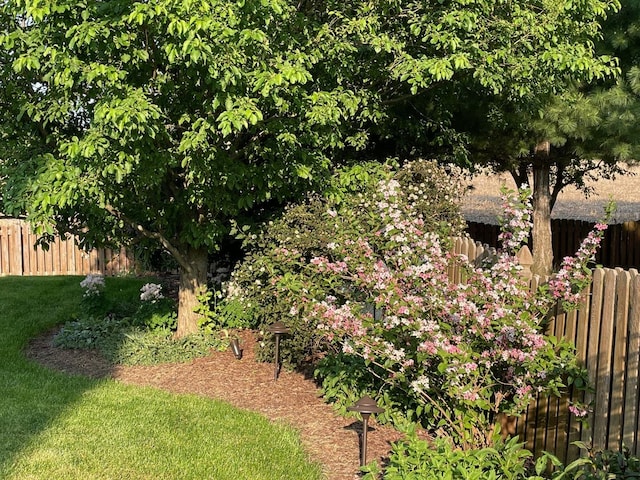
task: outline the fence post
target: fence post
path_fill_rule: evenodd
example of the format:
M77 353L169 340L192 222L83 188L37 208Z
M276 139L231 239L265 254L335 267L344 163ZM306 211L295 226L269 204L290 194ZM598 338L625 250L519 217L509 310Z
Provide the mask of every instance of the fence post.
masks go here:
M533 264L533 258L530 249L525 244L520 250L517 255L519 263L523 268L521 275L523 279L530 280L533 277L531 268Z

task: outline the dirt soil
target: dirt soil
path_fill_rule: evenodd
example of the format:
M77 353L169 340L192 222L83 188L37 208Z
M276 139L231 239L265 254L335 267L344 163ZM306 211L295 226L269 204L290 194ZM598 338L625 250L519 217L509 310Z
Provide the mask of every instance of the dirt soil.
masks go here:
M26 353L31 358L47 367L75 375L83 375L94 378L112 378L123 383L156 387L170 392L196 394L225 401L237 407L261 413L272 421L291 425L299 431L301 439L311 459L321 463L327 480L351 480L359 478L359 436L362 431L362 422L351 418L343 418L335 413L330 405L323 402L320 392L313 380L300 373L283 371L275 382L273 363L256 363L254 352L256 337L252 331L240 332L240 344L243 350L243 358L237 361L231 351L213 352L207 357L182 364L166 364L155 366L111 366L97 351L71 350L54 347L53 340L56 330L32 340ZM367 462L377 458L380 464L387 457L391 443L400 439L401 435L391 428L378 425L372 418L369 423L368 435Z

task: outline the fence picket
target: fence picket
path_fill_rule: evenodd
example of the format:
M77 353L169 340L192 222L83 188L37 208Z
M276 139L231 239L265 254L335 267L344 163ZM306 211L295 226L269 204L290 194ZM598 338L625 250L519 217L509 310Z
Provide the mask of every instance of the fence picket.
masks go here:
M631 271L629 311L628 328L628 353L626 361L626 385L624 393L624 401L625 409L624 413L623 444L633 452L637 453L640 449L638 443L638 426L639 404L640 400L639 396L640 348L640 276L637 271Z
M603 301L600 330L600 341L597 351L597 371L595 403L594 409L595 413L593 432L593 444L596 449L606 449L608 437L607 433L610 417L610 413L611 363L611 357L613 349L613 337L615 314L616 272L612 270L606 270L603 293Z
M623 425L624 396L625 380L625 365L627 341L627 329L628 325L630 274L618 268L615 272L616 280L614 322L614 340L613 345L614 351L612 363L612 381L610 405L610 414L608 438L608 449L620 449L622 445L622 428L610 428L615 425Z

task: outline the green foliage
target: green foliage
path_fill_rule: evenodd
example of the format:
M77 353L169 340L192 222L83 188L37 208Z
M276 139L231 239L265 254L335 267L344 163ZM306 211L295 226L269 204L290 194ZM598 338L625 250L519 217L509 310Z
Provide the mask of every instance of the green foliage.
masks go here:
M145 365L173 362L183 362L208 355L212 349L224 349L227 345L219 335L196 334L174 339L171 331L166 326L166 317L150 317L144 326L136 325L134 318L126 317L106 316L108 317L86 317L65 323L53 340L56 345L64 348L77 349L97 349L111 364ZM157 318L158 324L154 326L154 318ZM175 313L170 317L175 321Z
M77 320L66 322L55 337L54 344L59 347L68 348L88 349L99 348L106 342L110 341L112 337L119 337L124 329L129 326L129 319L124 319L111 316L105 317L85 317L81 320Z
M197 312L201 314L200 326L203 331L207 333L213 333L221 330L232 329L252 328L250 312L238 298L228 296L224 297L221 291L212 292L206 289L205 293L198 297L200 303Z
M391 424L399 430L404 430L407 426L420 421L420 417L430 408L419 404L415 400L408 396L405 390L391 387L385 384L386 371L368 363L361 357L340 352L336 354L329 354L317 362L314 372L314 377L321 387L324 399L333 406L340 415L355 417L359 415L346 409L365 395L377 397L377 405L384 408L384 412L376 414L376 421L382 424Z
M393 444L388 464L382 472L375 464L362 469L367 473L363 479L374 480L379 477L388 480L412 479L430 480L542 480L542 477L528 473L531 454L515 437L505 441L501 440L499 435L495 435L492 447L463 450L454 446L447 438L438 438L427 440L419 438L414 432L407 440Z
M179 338L174 338L176 323L176 307L174 299L161 296L159 287L156 295L144 300L140 300L140 291L145 292L148 286L160 287L160 284L143 284L144 280L135 280L124 283L115 279L107 279L106 286L100 289L100 294L83 295L80 312L77 318L64 324L54 339L55 344L63 348L98 349L111 364L151 364L186 361L207 355L211 349L226 348L224 341L217 333L200 333Z
M145 328L151 330L164 330L170 332L176 331L177 323L177 315L175 301L170 298L163 298L153 302L149 301L142 301L130 321L131 325Z
M320 383L325 400L334 406L339 413L344 416L349 415L347 408L368 393L367 389L371 386L372 380L367 370L364 359L355 356L339 353L335 355L329 355L319 361L314 372L314 376Z
M538 468L541 472L550 462L554 469L551 479L556 480L606 480L613 479L620 480L640 478L640 458L630 454L629 450L625 447L621 450L613 450L595 451L583 442L574 442L574 444L581 448L586 454L566 466L562 465L559 459L550 453L546 453L538 459Z
M102 351L110 362L114 364L135 365L154 365L164 363L172 363L185 362L209 355L212 350L224 350L228 344L218 335L209 335L201 333L175 338L165 330L155 330L131 329L125 331L118 341L113 344L106 340L103 345Z

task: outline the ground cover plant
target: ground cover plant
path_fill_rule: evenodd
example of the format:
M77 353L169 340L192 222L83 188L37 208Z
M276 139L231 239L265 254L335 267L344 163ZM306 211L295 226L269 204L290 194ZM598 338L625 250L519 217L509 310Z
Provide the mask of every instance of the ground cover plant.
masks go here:
M42 478L58 479L115 478L139 479L158 478L275 479L321 479L319 467L308 463L297 436L291 429L272 424L259 415L237 410L223 403L188 395L173 395L153 389L127 386L108 380L97 381L50 371L26 359L23 350L32 337L59 324L81 309L80 277L0 278L0 454L0 477L7 479ZM129 283L129 279L114 279L106 282L106 287L116 289Z
M226 348L227 344L220 332L196 333L178 338L175 337L177 308L175 300L163 294L163 285L157 280L152 281L136 278L116 279L90 274L79 283L79 290L83 292L78 313L73 320L66 322L55 337L53 342L58 346L68 348L98 349L104 357L113 364L152 364L185 361L198 357L206 356L210 350Z

